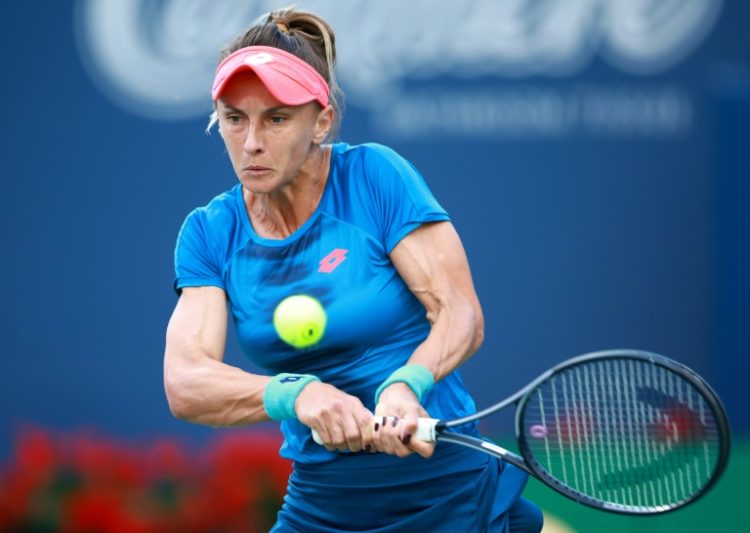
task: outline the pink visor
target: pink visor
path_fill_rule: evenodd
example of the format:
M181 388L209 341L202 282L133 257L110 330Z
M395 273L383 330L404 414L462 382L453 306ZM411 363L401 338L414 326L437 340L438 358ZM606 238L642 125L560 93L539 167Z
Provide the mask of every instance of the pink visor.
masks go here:
M237 72L249 70L255 73L273 96L283 104L295 106L317 101L325 108L329 102L329 88L323 77L311 66L301 59L278 48L262 46L253 46L240 49L225 58L220 64L217 69L212 89L212 97L214 101L218 100L227 83Z

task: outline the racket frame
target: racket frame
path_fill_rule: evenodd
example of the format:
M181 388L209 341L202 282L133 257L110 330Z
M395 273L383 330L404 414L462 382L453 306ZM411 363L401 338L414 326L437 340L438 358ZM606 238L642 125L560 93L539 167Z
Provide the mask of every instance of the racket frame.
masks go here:
M448 421L438 421L435 427L437 441L452 442L473 448L495 456L525 471L565 496L575 501L597 509L620 514L641 516L664 513L678 509L701 498L713 487L725 470L730 452L730 429L725 409L715 392L704 379L687 367L669 358L647 351L626 349L616 349L594 352L571 358L556 365L501 402L468 416ZM670 505L656 506L646 509L637 509L631 506L602 501L587 495L563 483L548 473L536 459L528 443L523 429L526 405L538 387L557 374L575 367L595 360L600 361L609 359L630 359L648 362L665 368L683 377L696 388L707 403L716 422L720 445L715 469L711 478L698 492L687 499ZM479 420L505 408L516 403L515 420L515 432L520 455L514 453L491 442L467 435L446 431L451 428Z

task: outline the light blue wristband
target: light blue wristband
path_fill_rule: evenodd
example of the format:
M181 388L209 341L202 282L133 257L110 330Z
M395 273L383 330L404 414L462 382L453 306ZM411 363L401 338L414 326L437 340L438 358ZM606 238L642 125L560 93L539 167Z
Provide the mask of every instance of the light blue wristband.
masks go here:
M264 407L270 418L274 420L281 420L296 419L297 417L294 407L296 399L306 385L314 381L321 381L316 376L307 374L298 374L282 373L273 377L266 387L264 391L263 399Z
M383 390L394 383L400 382L405 384L410 387L420 402L434 384L434 377L431 372L424 366L417 364L408 364L399 368L390 375L378 388L375 394L375 405L378 405L380 396Z

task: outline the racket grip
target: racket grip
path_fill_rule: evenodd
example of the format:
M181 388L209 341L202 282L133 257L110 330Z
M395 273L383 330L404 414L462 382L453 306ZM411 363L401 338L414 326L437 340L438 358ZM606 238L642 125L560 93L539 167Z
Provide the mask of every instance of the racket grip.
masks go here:
M413 436L417 439L428 442L432 442L436 440L436 426L440 419L426 418L419 418L417 429ZM312 430L312 439L318 444L322 444L322 441L318 433L314 430ZM373 417L373 426L376 421L381 423L382 417ZM386 423L393 420L394 417L387 417Z

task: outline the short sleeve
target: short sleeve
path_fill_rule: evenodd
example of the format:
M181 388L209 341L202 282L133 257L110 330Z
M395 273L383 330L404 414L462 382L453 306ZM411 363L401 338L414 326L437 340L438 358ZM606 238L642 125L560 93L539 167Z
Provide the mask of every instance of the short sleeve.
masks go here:
M380 221L383 241L389 254L405 236L424 223L450 220L448 214L436 200L419 171L407 160L394 151L381 145L370 144L371 152L367 157L366 172L375 189L373 193Z
M185 220L178 235L174 256L175 270L174 288L179 294L182 288L188 287L213 286L225 288L220 267L216 258L212 256L207 238L204 229L204 221L200 210L194 210Z

